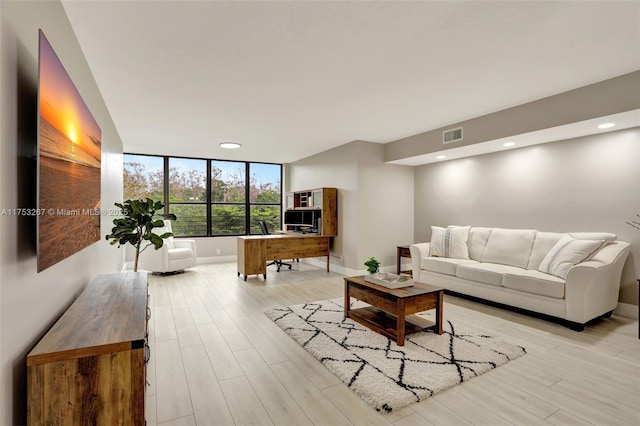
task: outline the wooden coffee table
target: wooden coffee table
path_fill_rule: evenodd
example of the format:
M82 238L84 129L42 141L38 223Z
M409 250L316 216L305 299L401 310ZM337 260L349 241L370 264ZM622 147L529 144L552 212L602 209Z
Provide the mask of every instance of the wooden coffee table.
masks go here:
M389 288L365 281L363 276L356 277L345 277L344 316L396 341L399 346L404 346L405 335L418 332L433 327L436 333L442 334L443 289L415 281L414 286L397 289ZM436 310L436 324L412 314L432 309ZM372 305L364 308L356 309L350 309L350 301L351 297Z

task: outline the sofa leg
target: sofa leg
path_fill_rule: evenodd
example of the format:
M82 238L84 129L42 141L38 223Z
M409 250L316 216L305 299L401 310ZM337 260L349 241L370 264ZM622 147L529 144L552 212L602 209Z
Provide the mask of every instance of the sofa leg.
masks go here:
M581 332L584 331L585 325L586 324L583 324L575 322L569 322L565 325L572 330L577 332Z
M602 318L611 318L613 311L613 310L610 311L602 315Z

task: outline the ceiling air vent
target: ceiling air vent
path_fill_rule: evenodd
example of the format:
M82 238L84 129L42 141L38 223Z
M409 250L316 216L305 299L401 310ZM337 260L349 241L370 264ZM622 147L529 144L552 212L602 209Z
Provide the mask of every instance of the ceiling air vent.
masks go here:
M462 141L463 139L463 127L459 127L457 128L451 129L443 131L443 144L447 144L455 142Z

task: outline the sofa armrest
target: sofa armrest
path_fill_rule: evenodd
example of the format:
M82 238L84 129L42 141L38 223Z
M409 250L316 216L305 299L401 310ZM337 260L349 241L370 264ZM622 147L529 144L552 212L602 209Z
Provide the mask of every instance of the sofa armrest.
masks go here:
M177 248L188 248L192 250L195 258L196 256L197 258L196 249L196 241L192 239L184 239L180 238L180 239L175 238L174 241L174 246Z
M606 313L615 309L618 302L622 270L630 249L630 245L624 242L616 241L603 248L604 253L599 253L591 260L583 262L572 267L568 273L565 286L566 318L571 321L583 324Z
M420 280L420 271L421 259L429 256L430 243L423 243L411 244L409 247L411 255L412 263L412 275L415 280Z

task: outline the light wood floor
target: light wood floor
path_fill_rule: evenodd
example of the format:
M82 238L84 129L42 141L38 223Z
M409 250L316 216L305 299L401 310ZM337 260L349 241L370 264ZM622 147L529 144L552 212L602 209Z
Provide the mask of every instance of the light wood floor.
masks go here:
M492 371L440 393L422 402L389 414L380 414L362 401L316 360L262 314L268 308L343 296L343 277L303 263L278 273L271 266L266 280L250 276L247 282L237 278L235 263L202 265L175 276L149 276L152 316L150 323L151 360L149 366L146 415L148 425L242 425L249 424L280 425L482 425L640 425L640 344L637 320L614 316L577 333L559 325L445 295L444 317L480 329L526 348L528 354Z

